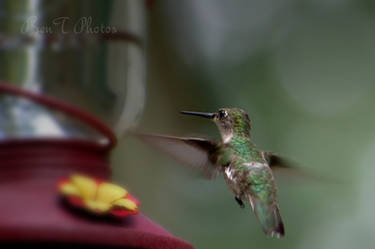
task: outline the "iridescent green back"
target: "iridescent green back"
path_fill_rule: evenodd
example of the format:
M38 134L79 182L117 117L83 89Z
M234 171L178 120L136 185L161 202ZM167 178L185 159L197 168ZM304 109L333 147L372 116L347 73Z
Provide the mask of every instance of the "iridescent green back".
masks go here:
M254 211L266 234L270 235L275 234L278 236L284 236L284 229L277 203L276 186L271 169L267 166L261 150L260 150L250 141L250 121L246 113L239 109L227 109L232 121L233 132L233 136L226 148L226 154L230 154L232 159L231 164L239 174L244 176L243 180L239 181L240 188L246 191L248 201L252 204Z

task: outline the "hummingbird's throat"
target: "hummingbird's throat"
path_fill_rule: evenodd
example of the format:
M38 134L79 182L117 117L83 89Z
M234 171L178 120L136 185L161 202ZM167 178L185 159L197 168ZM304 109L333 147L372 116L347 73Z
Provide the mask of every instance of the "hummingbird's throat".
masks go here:
M231 133L224 134L222 135L223 143L230 143L231 139L232 141L233 136L233 132L229 132Z
M245 131L233 129L233 127L219 127L220 132L221 134L222 140L224 144L230 143L234 137L235 136L241 137L245 137L250 139L250 135L247 129Z
M231 126L230 122L216 122L216 126L217 125L221 135L223 143L228 143L232 140L234 133L233 127Z

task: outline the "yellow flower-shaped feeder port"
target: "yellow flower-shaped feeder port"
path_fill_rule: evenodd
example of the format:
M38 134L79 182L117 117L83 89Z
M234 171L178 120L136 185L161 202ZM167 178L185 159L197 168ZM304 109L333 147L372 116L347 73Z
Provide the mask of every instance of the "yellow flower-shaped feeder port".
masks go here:
M114 184L79 174L74 174L67 178L61 179L58 183L58 188L59 192L70 205L77 208L82 209L94 214L101 215L110 215L121 218L138 213L139 202L125 189L120 186Z

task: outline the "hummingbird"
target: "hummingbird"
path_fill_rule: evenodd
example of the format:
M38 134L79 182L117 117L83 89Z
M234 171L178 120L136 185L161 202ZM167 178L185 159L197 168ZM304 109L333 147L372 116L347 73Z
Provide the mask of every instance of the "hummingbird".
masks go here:
M280 238L285 236L284 224L280 212L277 195L277 187L273 173L273 169L278 168L290 168L287 161L280 157L272 153L260 149L255 145L251 139L251 124L250 119L246 112L238 108L221 108L217 112L209 113L186 111L181 111L182 114L198 116L212 120L217 126L221 135L221 141L213 141L201 138L177 137L172 136L139 134L138 137L145 142L154 146L176 158L178 160L193 167L200 169L208 179L213 179L222 174L228 187L233 194L236 201L243 209L246 203L250 204L264 232L267 236Z

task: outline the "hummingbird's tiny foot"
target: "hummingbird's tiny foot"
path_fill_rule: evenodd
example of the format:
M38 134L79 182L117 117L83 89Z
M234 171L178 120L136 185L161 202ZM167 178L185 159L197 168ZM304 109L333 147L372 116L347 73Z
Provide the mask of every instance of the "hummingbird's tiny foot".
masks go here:
M241 208L244 208L245 206L241 199L237 197L235 197L236 202L240 205Z

